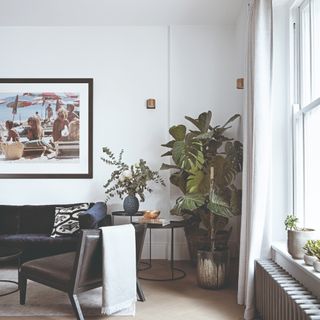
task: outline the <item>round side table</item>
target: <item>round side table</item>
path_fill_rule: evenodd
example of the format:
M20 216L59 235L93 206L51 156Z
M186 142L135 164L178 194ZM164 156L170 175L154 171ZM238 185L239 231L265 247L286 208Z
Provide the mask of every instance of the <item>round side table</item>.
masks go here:
M20 257L22 253L22 252L20 249L16 248L12 248L0 247L0 263L3 262L5 262L17 259L18 261L18 268L19 270L20 261ZM17 285L17 288L9 292L2 294L0 294L0 297L8 295L18 291L19 290L19 286L18 282L12 280L8 280L0 279L0 283L12 283Z
M139 216L143 216L144 212L143 211L139 211L134 214L129 214L124 211L114 211L111 213L112 217L112 223L114 226L114 218L115 216L130 217L130 223L132 223L132 217Z
M143 262L143 264L147 264L148 266L139 270L141 272L152 268L152 240L151 242L152 229L157 229L164 230L171 229L171 250L170 265L171 277L155 278L147 277L139 275L139 279L154 281L168 281L179 280L185 277L186 275L185 271L179 268L175 267L174 262L174 230L177 228L181 228L185 226L185 221L170 221L170 223L164 226L160 224L150 223L146 225L149 230L149 262Z

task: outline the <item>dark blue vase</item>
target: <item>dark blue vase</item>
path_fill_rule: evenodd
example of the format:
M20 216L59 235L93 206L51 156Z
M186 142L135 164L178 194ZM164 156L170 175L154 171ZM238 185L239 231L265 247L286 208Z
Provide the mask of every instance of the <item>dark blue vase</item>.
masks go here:
M129 195L124 199L123 206L124 210L127 214L132 215L133 215L138 212L139 206L139 201L135 195Z

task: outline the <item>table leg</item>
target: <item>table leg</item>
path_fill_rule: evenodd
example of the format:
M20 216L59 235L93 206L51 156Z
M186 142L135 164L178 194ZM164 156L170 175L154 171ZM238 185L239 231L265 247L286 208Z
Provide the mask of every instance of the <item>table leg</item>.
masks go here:
M154 281L168 281L179 280L185 277L186 274L184 270L175 267L174 264L174 228L171 228L171 248L170 263L170 267L169 271L171 271L171 278L170 276L166 278L167 277L159 278L145 277L139 276L139 279ZM151 244L151 236L152 236L151 232L151 228L149 228L149 238L150 236L149 243L149 260L150 268L151 268L152 267L151 262L152 257ZM148 268L147 268L143 270L145 270L150 269ZM175 271L177 275L175 277Z
M174 228L171 228L171 274L173 280L174 278Z
M152 239L151 241L152 235L151 228L149 228L149 264L151 268L152 264L151 262L152 260Z

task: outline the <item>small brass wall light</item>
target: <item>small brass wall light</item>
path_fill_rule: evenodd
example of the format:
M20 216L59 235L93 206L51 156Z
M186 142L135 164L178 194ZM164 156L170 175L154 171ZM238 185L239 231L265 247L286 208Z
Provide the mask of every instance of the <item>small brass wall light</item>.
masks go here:
M154 99L149 98L151 99L147 99L146 104L147 109L155 109L156 107L156 100Z

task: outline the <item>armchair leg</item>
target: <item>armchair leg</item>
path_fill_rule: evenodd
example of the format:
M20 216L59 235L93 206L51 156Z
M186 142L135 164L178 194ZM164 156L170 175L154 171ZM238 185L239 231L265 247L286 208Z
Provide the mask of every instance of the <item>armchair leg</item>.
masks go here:
M26 297L27 282L27 278L20 272L18 274L18 284L20 292L20 303L21 305L25 305Z
M137 289L137 293L139 301L143 301L141 302L145 301L145 297L139 281L138 278L136 283Z
M81 308L80 304L76 295L70 293L69 296L70 301L72 305L73 310L76 315L77 320L84 320L84 317Z

